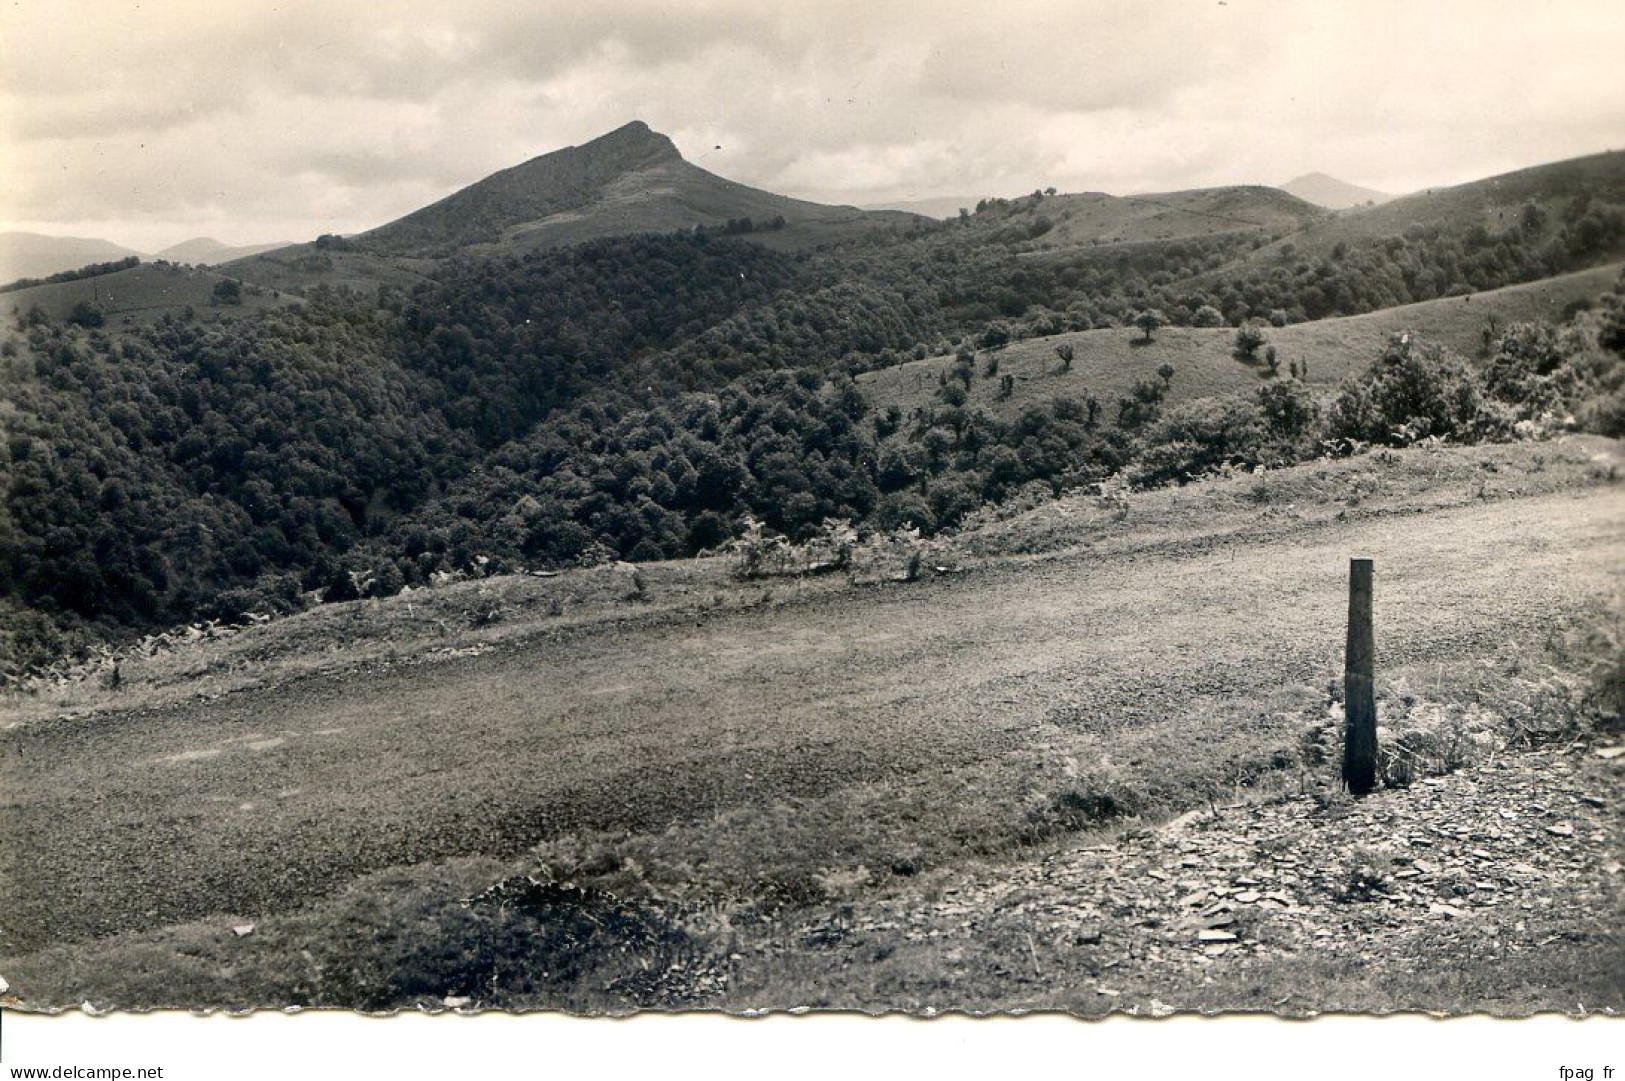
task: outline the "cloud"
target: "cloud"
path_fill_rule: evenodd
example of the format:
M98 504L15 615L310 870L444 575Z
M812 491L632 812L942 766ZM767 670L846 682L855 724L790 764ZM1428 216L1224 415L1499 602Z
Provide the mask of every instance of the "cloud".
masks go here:
M1154 190L1233 182L1278 182L1314 168L1392 191L1449 182L1616 145L1625 131L1625 7L1574 0L1530 6L1504 0L1318 0L1313 4L1131 0L896 3L838 0L772 5L729 0L530 2L397 0L386 9L356 0L168 0L80 0L70 20L38 3L0 8L0 152L0 223L51 233L107 225L116 241L154 246L205 230L236 241L361 229L395 217L495 170L639 118L671 135L689 159L731 178L804 197L860 202L929 195L1011 194L1053 184L1066 190Z

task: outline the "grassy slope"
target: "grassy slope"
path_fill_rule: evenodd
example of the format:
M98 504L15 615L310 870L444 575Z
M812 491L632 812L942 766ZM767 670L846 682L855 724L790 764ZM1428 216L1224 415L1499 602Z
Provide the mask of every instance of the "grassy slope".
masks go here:
M188 306L201 315L213 312L230 314L257 311L286 304L289 298L276 298L267 293L255 296L245 289L241 306L213 306L211 290L224 276L207 270L168 265L144 264L116 273L67 282L47 284L0 295L0 313L24 312L36 304L55 320L64 320L79 301L99 303L105 312L109 328L116 328L125 322L152 323L165 314L179 314Z
M1169 398L1172 403L1253 390L1268 376L1263 363L1247 365L1232 358L1234 328L1205 329L1170 327L1159 331L1151 345L1138 344L1139 332L1130 328L1113 328L1032 339L1013 344L999 354L999 375L1014 374L1017 386L1011 399L998 401L999 378L982 378L982 360L967 404L996 416L1016 416L1027 403L1094 394L1111 416L1117 399L1141 379L1155 379L1158 366L1169 362L1176 370ZM1327 389L1366 368L1377 357L1388 334L1409 330L1470 357L1482 350L1482 331L1491 313L1503 324L1528 319L1556 319L1567 302L1597 297L1618 279L1621 267L1617 264L1462 298L1446 298L1357 316L1268 329L1269 341L1278 347L1283 373L1292 359L1308 361L1310 385ZM952 356L928 358L860 376L859 383L874 408L898 405L905 412L935 404L939 373L952 368ZM1071 372L1060 373L1055 346L1072 343L1076 354Z
M383 285L408 289L424 280L433 263L427 260L365 252L321 251L312 243L302 243L226 263L217 268L224 273L277 290L297 291L320 285L350 288L368 294Z
M139 669L117 695L85 688L79 723L31 723L5 733L9 831L33 843L6 851L0 944L6 976L27 1003L360 1002L386 1005L473 991L483 1000L618 1008L649 1000L617 983L513 984L519 977L614 960L604 952L571 961L498 915L478 920L456 902L505 874L544 867L637 899L653 914L679 901L711 966L744 934L762 967L742 982L759 1002L843 986L805 958L785 970L769 914L788 906L903 904L915 888L939 897L966 860L994 861L964 873L1003 879L1079 827L1054 816L1067 792L1154 817L1286 769L1337 665L1343 560L1355 548L1380 560L1384 685L1402 672L1442 689L1502 649L1533 658L1559 622L1619 585L1620 512L1618 444L1578 437L1555 443L1380 455L1133 497L1126 516L1077 496L992 525L935 558L968 571L914 586L737 586L706 562L645 567L649 601L626 600L626 572L591 572L606 584L596 598L573 577L465 584L452 608L496 604L498 619L424 619L433 594L331 607L217 643L201 637L184 648L206 688L240 690L214 701L147 695ZM963 973L1008 1002L1070 1002L1051 985L1000 984L1020 955L1002 951ZM349 668L375 628L390 628L395 661ZM305 636L295 652L333 673L290 680L276 644ZM928 953L909 978L955 964ZM696 983L680 1001L719 1002ZM518 937L490 956L493 931ZM580 602L537 603L555 588Z

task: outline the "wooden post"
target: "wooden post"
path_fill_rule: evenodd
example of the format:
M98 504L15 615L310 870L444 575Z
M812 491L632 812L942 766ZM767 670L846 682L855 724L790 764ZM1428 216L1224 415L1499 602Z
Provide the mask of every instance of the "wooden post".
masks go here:
M1366 794L1375 789L1377 781L1377 724L1374 694L1374 637L1372 611L1373 589L1373 560L1355 558L1350 561L1349 600L1344 689L1346 726L1342 777L1349 791L1356 796Z

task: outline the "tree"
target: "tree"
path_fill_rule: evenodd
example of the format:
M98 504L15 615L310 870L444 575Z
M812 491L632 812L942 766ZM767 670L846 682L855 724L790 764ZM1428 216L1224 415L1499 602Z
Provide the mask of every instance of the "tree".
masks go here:
M1061 371L1066 372L1070 371L1075 354L1074 346L1068 342L1055 346L1055 352L1061 363Z
M1154 340L1154 332L1169 323L1166 316L1161 310L1152 308L1141 311L1133 318L1133 324L1142 331L1144 336L1143 341L1148 343Z
M1176 370L1171 363L1165 362L1157 368L1157 374L1162 378L1166 387L1171 388L1171 382Z
M1209 304L1204 304L1196 310L1191 319L1191 326L1202 328L1213 328L1222 326L1224 322L1223 314L1215 307Z
M1248 325L1238 329L1234 342L1234 354L1237 359L1249 362L1257 360L1257 351L1267 343L1267 337L1259 327Z
M104 311L99 305L87 300L80 300L74 304L69 315L69 322L87 328L93 328L102 326L104 322Z
M243 297L240 283L234 279L224 277L214 285L211 291L212 302L217 304L240 305Z

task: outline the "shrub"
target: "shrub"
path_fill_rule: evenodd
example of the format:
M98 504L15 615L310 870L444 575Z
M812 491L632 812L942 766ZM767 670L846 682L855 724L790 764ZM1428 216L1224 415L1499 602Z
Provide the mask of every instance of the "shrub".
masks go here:
M1148 380L1136 381L1129 395L1118 398L1119 424L1126 428L1135 428L1155 420L1161 414L1161 404L1166 394L1167 387L1164 383Z
M1408 334L1393 334L1380 360L1362 377L1345 382L1329 410L1328 429L1331 436L1402 447L1432 435L1468 441L1505 433L1499 418L1484 408L1482 390L1474 371L1436 345L1421 342Z
M1143 433L1141 458L1131 474L1136 483L1147 486L1181 482L1230 464L1248 466L1255 464L1267 439L1267 429L1260 407L1244 399L1203 399L1172 408Z
M1266 429L1274 440L1297 445L1314 442L1318 434L1321 411L1313 393L1303 384L1296 379L1269 383L1258 388L1257 401Z
M894 492L881 501L874 514L874 523L879 529L890 531L913 526L929 532L936 527L936 517L931 507L923 497L916 492Z
M1579 374L1567 362L1575 343L1563 341L1559 334L1545 324L1519 323L1508 327L1495 344L1495 351L1484 373L1485 390L1495 398L1512 406L1520 419L1535 418L1545 413L1566 411L1569 402L1577 396L1580 386Z

